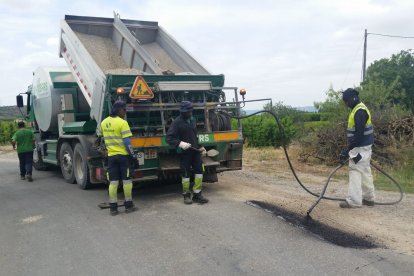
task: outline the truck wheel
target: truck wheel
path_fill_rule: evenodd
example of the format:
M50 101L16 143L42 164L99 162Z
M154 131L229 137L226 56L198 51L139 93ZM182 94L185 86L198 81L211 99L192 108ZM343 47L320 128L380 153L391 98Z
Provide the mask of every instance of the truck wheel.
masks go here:
M74 148L73 154L74 158L74 166L73 166L75 178L77 183L81 189L86 189L90 186L89 173L89 169L88 167L86 155L84 147L79 143L77 143Z
M40 152L36 149L34 149L33 156L33 166L36 170L40 171L44 171L49 169L51 167L48 164L44 163Z
M66 142L64 142L61 146L59 154L59 158L61 170L63 176L66 182L70 183L71 184L75 183L75 179L73 161L74 161L73 156L73 152L72 148L70 144Z

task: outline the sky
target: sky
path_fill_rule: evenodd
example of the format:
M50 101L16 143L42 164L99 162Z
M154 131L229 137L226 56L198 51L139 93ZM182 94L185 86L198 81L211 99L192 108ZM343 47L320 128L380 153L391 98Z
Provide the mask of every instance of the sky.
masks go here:
M65 14L113 18L114 11L124 19L156 21L186 50L208 70L214 74L225 74L226 86L246 88L246 100L266 98L294 107L309 106L326 99L326 91L331 87L337 90L360 85L361 76L364 30L373 33L407 36L414 36L413 21L414 0L348 0L344 1L326 0L299 0L293 1L269 0L202 0L181 1L177 0L103 0L73 0L69 1L51 0L0 0L0 78L2 87L0 105L15 105L15 95L25 91L32 81L32 72L39 66L66 66L65 61L59 55L60 22ZM368 35L367 64L382 58L387 58L401 51L413 48L414 39L401 39ZM263 102L247 103L246 109L261 109Z

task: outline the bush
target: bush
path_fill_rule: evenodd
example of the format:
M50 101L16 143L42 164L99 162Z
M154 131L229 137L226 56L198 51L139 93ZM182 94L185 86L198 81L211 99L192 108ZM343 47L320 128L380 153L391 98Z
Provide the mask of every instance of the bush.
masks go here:
M282 133L272 115L257 115L243 120L243 135L247 141L249 146L258 147L264 147L268 146L279 147L284 144L288 145L291 141L296 132L296 129L291 118L287 117L281 119L281 123L283 127L283 131Z
M16 130L17 130L17 124L13 122L9 121L5 122L0 122L0 144L8 144L11 140L11 138Z
M303 128L305 133L309 133L311 131L316 131L320 129L329 125L329 122L327 121L309 121L311 122L306 122L303 124Z

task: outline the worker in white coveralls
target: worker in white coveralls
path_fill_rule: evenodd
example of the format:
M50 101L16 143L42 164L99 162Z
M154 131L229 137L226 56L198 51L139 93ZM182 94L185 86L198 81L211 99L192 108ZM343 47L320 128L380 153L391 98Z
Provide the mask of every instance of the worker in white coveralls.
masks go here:
M343 92L342 99L347 106L352 109L349 115L347 131L348 149L342 151L339 159L343 162L349 158L349 181L348 194L345 202L342 202L338 205L342 208L349 208L360 207L363 205L374 206L375 197L373 181L370 164L372 152L372 146L374 142L373 126L371 120L371 115L368 109L360 100L358 96L358 91L349 87Z

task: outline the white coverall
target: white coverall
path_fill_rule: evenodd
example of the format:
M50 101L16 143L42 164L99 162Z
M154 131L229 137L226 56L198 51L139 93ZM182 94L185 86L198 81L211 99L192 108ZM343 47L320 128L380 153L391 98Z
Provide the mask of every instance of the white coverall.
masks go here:
M350 158L349 161L349 175L348 196L345 198L348 204L353 207L362 207L362 199L369 201L375 201L375 197L373 179L371 171L370 163L372 152L372 145L367 145L369 146L356 147L352 149L349 153ZM352 159L358 155L358 152L362 156L361 160L356 164Z

